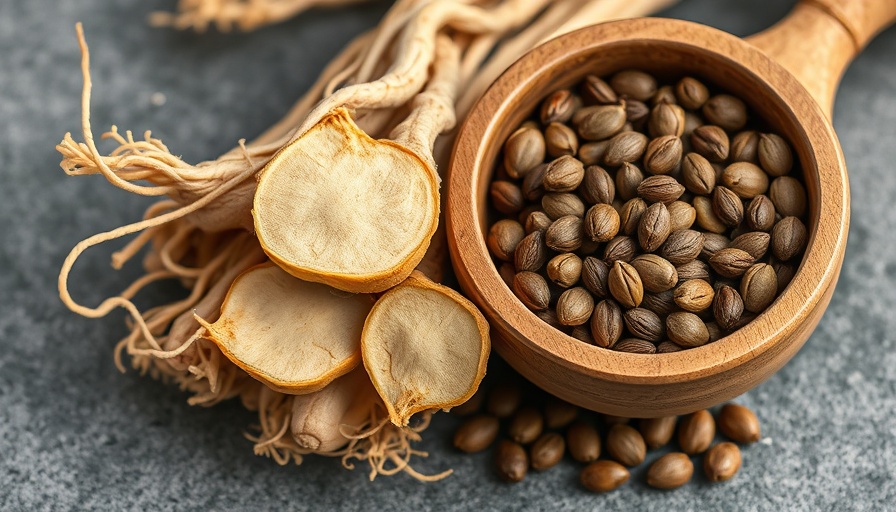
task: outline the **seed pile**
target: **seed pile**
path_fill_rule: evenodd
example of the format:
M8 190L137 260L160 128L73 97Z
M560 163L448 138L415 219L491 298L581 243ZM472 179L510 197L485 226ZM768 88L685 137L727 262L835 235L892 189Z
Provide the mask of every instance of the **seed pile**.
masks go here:
M531 119L526 121L505 141L502 159L489 190L492 205L502 218L491 225L486 240L502 277L520 301L547 323L584 342L632 353L665 353L706 345L745 325L768 307L792 279L807 244L807 197L792 150L781 136L766 132L742 100L724 93L712 94L707 86L691 76L665 86L642 71L626 70L604 80L590 75L575 89L559 89L548 96Z
M651 451L667 448L674 439L678 450L662 455L649 462L646 478L647 485L661 489L675 489L690 481L694 472L694 458L702 455L703 471L710 482L730 480L741 467L741 451L737 444L749 444L760 440L760 428L757 417L747 408L733 403L722 406L715 417L705 409L686 416L636 420L591 413L553 397L525 391L517 384L502 382L486 393L483 389L465 404L451 411L465 419L455 433L453 446L466 453L482 452L494 445L495 472L506 482L518 482L525 479L530 469L542 471L559 464L567 454L583 467L580 474L580 484L591 492L607 492L618 488L630 480L630 469L645 463ZM717 430L730 441L714 443Z

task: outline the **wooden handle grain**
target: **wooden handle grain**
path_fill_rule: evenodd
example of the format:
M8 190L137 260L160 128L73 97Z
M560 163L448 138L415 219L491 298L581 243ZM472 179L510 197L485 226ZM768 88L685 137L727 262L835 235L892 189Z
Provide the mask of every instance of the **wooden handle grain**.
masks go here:
M872 38L896 20L896 0L802 0L786 18L769 29L746 39L756 46L791 72L809 91L829 117L832 111L834 98L841 76L851 61Z

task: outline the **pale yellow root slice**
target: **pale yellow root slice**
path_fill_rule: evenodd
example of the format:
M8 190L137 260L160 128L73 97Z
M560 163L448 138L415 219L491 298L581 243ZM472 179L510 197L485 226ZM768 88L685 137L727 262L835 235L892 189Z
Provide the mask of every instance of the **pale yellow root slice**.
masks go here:
M345 109L340 108L324 118L304 135L278 152L261 173L255 194L253 211L256 233L263 248L272 260L289 273L304 280L324 283L345 291L366 293L383 291L403 281L421 260L438 223L439 201L437 177L434 170L409 149L388 140L374 140L358 129Z
M349 438L344 435L341 426L345 425L349 429L356 429L366 423L378 398L364 367L359 365L356 369L332 382L324 388L314 393L295 396L292 403L292 414L290 428L292 437L300 448L322 453L333 452L349 444Z
M365 322L361 345L364 364L374 385L387 407L391 421L398 426L406 426L411 416L417 412L436 409L448 409L466 402L475 392L485 374L490 345L487 322L475 306L452 289L432 282L422 274L415 272L405 281L385 294L379 299Z
M215 342L225 356L252 376L277 391L289 394L310 393L321 389L338 377L354 369L360 361L360 338L364 322L374 302L369 295L349 295L321 284L305 282L294 278L269 262L249 270L235 280L223 303L219 319L211 324L196 318L209 331L206 337Z

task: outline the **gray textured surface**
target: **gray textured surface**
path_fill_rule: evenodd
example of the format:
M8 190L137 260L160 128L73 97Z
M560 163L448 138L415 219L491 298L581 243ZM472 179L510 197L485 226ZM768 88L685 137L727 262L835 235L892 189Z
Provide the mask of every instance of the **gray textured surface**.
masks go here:
M442 483L423 485L403 476L367 482L365 470L344 471L334 459L311 459L299 467L282 467L253 455L242 433L253 417L232 403L209 409L188 407L183 393L132 373L117 373L110 350L123 333L121 312L99 321L79 318L62 307L56 295L55 275L67 251L81 238L139 217L148 202L116 190L99 178L68 178L60 171L54 146L65 132L78 130L80 81L73 23L83 19L92 50L95 91L92 116L97 131L113 123L140 132L149 128L189 162L214 157L242 137L252 137L279 117L345 41L377 20L385 4L348 9L344 13L320 12L251 35L183 34L146 27L146 12L174 2L11 0L0 2L0 324L0 510L100 509L105 510L257 509L354 510L373 508L467 510L677 509L756 510L781 509L876 510L896 508L896 280L896 210L891 206L896 187L896 143L896 30L886 32L850 67L840 90L834 119L852 175L853 213L848 250L840 282L829 309L809 343L787 367L741 400L759 412L767 440L745 450L743 471L730 484L711 485L701 478L674 493L652 491L643 484L643 470L634 474L635 483L607 496L588 495L576 485L577 469L571 461L513 487L497 483L488 463L490 455L462 456L451 449L448 439L456 420L441 414L422 444L433 456L419 464L421 471L455 468L457 474ZM762 29L781 16L792 2L688 0L664 14L700 21L743 35ZM106 267L111 247L91 252L76 269L75 296L94 305L138 275L135 265L115 274ZM152 106L150 96L159 91L168 98L164 106ZM172 295L174 288L153 292Z

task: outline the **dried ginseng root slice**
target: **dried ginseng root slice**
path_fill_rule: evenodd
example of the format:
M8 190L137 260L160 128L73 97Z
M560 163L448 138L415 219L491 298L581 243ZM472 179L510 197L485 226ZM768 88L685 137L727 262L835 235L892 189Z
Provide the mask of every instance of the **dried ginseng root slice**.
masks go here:
M208 331L207 337L217 344L225 356L252 376L277 391L290 394L303 394L320 390L336 378L349 372L360 363L360 339L365 319L374 304L370 295L350 295L322 284L300 281L274 265L268 263L249 270L235 280L223 303L219 319L213 323L201 322Z
M290 274L305 280L324 283L345 291L366 293L383 291L403 281L422 258L438 224L439 198L437 177L433 169L412 151L392 141L372 139L357 127L345 109L340 108L323 119L302 136L279 151L261 173L254 199L253 215L258 238L269 257Z
M433 282L420 273L416 272L402 283L381 296L371 311L365 324L361 342L364 364L377 391L385 403L392 422L398 426L406 426L411 416L420 411L451 408L467 401L477 389L485 373L490 346L487 322L475 306L452 289Z

